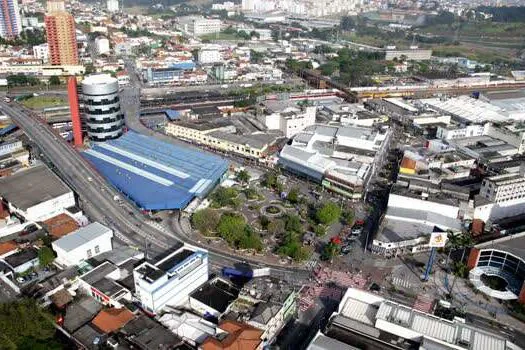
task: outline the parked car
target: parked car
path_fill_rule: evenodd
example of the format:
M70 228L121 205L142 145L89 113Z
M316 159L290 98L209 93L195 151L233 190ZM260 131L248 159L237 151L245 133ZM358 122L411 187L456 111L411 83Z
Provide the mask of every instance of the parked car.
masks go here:
M18 283L22 283L26 282L26 278L22 276L17 277L16 279Z

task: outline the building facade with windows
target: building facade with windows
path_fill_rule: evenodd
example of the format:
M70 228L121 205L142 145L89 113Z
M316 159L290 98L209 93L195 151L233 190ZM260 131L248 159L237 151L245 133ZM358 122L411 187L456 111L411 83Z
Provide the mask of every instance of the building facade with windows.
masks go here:
M15 38L20 34L22 29L20 12L17 0L0 0L0 37L7 38Z
M87 126L87 133L90 140L95 141L102 141L119 138L123 133L124 117L120 107L120 100L118 92L119 87L117 79L112 77L108 74L94 74L86 77L81 83L82 89L82 101L84 106L83 111Z
M67 266L77 265L81 262L108 251L112 251L112 243L113 231L109 228L97 222L95 222L79 229L53 242L52 247L57 254L56 262L62 265Z
M65 10L65 6L63 1L48 1L47 13L44 20L46 29L49 54L49 63L53 65L78 65L79 61L76 34L75 21L73 16Z
M135 295L140 301L142 307L148 312L153 314L157 313L167 305L172 306L176 306L189 301L189 295L208 280L208 255L207 251L187 246L183 246L161 260L155 263L145 262L137 267L133 271L135 287Z

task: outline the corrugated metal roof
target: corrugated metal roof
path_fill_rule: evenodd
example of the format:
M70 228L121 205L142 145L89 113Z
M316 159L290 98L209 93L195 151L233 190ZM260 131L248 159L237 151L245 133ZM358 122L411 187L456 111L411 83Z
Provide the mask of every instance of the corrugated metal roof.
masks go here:
M188 147L174 145L132 132L128 132L118 139L96 144L89 150L83 152L84 156L94 164L100 172L112 182L119 189L142 208L149 210L178 209L183 208L196 196L205 195L217 183L228 168L228 162L214 155Z
M75 231L70 234L59 239L53 242L53 245L55 245L67 252L77 248L96 238L105 234L113 231L105 226L97 222L94 222Z

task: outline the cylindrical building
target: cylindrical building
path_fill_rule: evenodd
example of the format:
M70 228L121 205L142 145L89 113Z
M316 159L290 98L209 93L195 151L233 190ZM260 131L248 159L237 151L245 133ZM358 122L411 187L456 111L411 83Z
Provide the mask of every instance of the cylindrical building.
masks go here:
M83 110L87 128L87 133L90 140L95 141L103 141L120 137L123 133L124 117L120 107L120 102L118 94L118 83L117 79L112 77L108 74L94 74L86 77L82 82L82 101L84 106Z

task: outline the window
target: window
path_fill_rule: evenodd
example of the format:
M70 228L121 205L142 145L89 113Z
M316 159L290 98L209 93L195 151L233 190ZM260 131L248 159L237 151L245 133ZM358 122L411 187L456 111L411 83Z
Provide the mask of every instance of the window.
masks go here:
M92 254L91 249L88 249L87 252L87 257L90 258L92 257Z
M95 253L95 254L99 254L100 253L100 249L98 245L94 247Z

